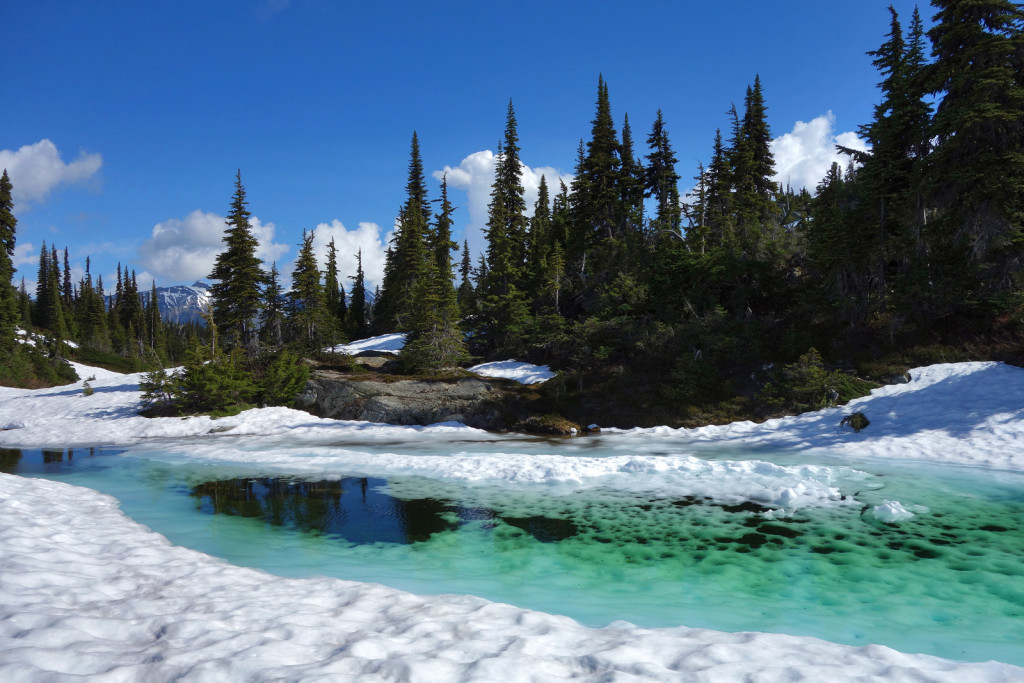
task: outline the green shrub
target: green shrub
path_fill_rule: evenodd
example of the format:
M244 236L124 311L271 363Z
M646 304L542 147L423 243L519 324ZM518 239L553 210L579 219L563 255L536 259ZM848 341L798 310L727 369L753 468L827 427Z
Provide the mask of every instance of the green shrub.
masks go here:
M830 371L825 368L821 357L816 349L812 348L795 363L784 366L777 376L762 389L758 396L765 406L771 409L792 412L812 411L840 404L869 393L873 385L838 371Z
M308 379L309 370L294 353L284 350L251 358L238 349L212 359L201 349L191 351L181 371L169 374L162 369L147 373L139 384L143 394L144 414L161 415L180 413L208 413L215 417L235 414L250 407L262 405L290 405Z
M867 417L862 412L858 411L844 417L840 422L840 427L849 426L856 432L858 432L867 427L870 423Z

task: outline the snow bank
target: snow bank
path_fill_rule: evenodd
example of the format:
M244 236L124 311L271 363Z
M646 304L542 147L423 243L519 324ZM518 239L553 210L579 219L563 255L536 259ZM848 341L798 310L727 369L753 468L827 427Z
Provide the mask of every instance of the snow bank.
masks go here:
M381 586L324 579L288 580L233 566L171 544L121 515L114 500L91 491L52 482L0 477L0 680L38 680L52 674L102 676L115 680L307 678L312 677L436 680L666 679L849 680L880 676L890 680L1024 680L1023 669L995 663L964 664L872 646L857 648L790 636L685 629L641 629L623 623L591 630L571 620L461 596L419 597ZM185 438L195 458L256 463L299 471L337 463L465 481L499 480L540 485L656 486L723 497L740 496L783 507L837 503L833 478L858 475L847 468L691 458L686 452L703 443L747 451L761 447L856 458L918 459L1024 470L1024 370L996 363L961 363L915 369L910 384L883 387L845 407L757 424L748 422L690 430L613 430L569 442L581 457L525 452L486 455L469 452L472 441L505 439L521 452L544 443L494 436L457 424L406 427L325 420L284 408L252 410L230 418L139 418L139 377L75 367L83 378L96 374L93 396L83 396L80 383L40 390L0 389L0 446L67 446L145 443L154 450L171 450ZM856 409L865 412L872 424L860 434L838 428L839 419ZM871 511L882 521L913 513L895 501ZM392 441L438 453L415 456L385 452ZM590 457L585 450L595 446L609 455ZM303 443L307 458L300 462L293 451ZM371 442L385 453L364 453ZM245 443L283 447L245 449Z
M857 505L857 501L840 493L839 480L861 481L868 475L850 468L809 465L782 466L763 461L710 461L687 455L574 456L542 453L491 452L485 453L457 452L441 455L356 450L352 447L308 445L298 449L285 447L274 440L261 440L259 449L243 439L235 443L207 440L178 445L160 443L136 448L132 451L160 461L192 461L228 465L254 465L259 471L273 470L285 473L324 476L343 471L349 476L413 475L441 481L484 485L523 486L535 491L541 485L554 494L601 487L667 497L696 497L729 504L748 502L789 511L807 507ZM452 446L445 432L405 433L424 445L433 437ZM516 444L496 442L494 447L511 446Z
M363 352L371 351L398 354L404 346L406 335L402 333L394 333L356 341L328 348L324 351L354 355Z
M688 628L642 629L623 622L601 629L586 628L571 620L466 596L422 597L377 585L330 579L284 579L226 563L177 546L121 515L113 498L61 483L0 475L0 677L7 682L90 676L113 680L260 680L328 677L334 680L491 681L565 680L681 680L732 681L754 676L759 681L823 680L838 681L880 677L887 680L982 681L1021 680L1024 670L1000 663L959 663L923 655L906 655L883 646L849 647L814 639L759 633L726 633Z
M539 366L513 360L506 360L481 364L468 368L469 371L487 377L512 379L523 384L535 384L544 382L554 377L556 373L552 372L548 366Z
M747 421L695 429L658 428L604 431L640 437L657 436L678 447L702 443L725 447L789 449L854 458L870 457L905 460L921 460L981 466L1002 469L1024 470L1024 369L995 362L970 362L934 365L911 370L911 383L885 386L842 407L772 420L759 424ZM839 420L854 411L862 411L871 421L870 425L859 433L840 429Z

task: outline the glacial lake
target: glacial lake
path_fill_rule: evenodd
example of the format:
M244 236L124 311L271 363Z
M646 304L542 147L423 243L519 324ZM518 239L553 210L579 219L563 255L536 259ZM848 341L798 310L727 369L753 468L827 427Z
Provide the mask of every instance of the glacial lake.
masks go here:
M501 468L515 454L562 462L630 452L664 458L664 441L609 435L562 441L504 437L491 439L359 440L312 446L275 440L217 437L120 449L0 450L0 471L85 486L116 497L127 515L180 545L288 578L321 575L382 584L423 594L463 593L570 617L594 627L622 620L646 627L688 626L731 631L764 631L810 636L853 645L876 643L902 650L970 661L997 660L1024 666L1024 474L951 466L813 458L813 466L832 468L842 498L780 514L757 498L720 494L720 481L696 481L685 496L654 485L660 475L646 470L624 476L554 484L516 481L517 474L479 480L451 475L429 476L384 465L395 453L414 459L421 454ZM688 452L713 463L759 460L790 467L809 463L808 456L782 452L728 453L707 449ZM914 516L889 523L872 512L887 501L900 501ZM359 452L344 470L326 454ZM234 456L219 458L216 443Z

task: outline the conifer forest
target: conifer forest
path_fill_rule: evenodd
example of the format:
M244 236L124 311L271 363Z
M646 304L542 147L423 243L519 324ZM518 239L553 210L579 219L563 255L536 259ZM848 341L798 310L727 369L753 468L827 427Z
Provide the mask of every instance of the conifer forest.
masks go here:
M156 285L141 293L130 266L118 266L116 283L91 275L72 282L67 250L43 244L33 293L17 281L12 260L17 230L7 172L0 182L0 383L28 386L71 381L65 358L149 374L144 388L154 410L187 412L289 402L305 381L309 363L339 364L323 349L376 334L407 332L398 371L417 376L455 376L472 361L514 359L549 365L560 374L540 389L539 410L610 425L699 424L810 409L855 397L915 364L970 359L1024 360L1024 8L1003 0L932 0L934 24L926 31L919 12L892 18L869 58L878 72L879 94L872 119L858 128L870 151L843 149L845 164L835 163L812 191L777 185L768 120L772 87L753 73L741 103L700 103L724 111L718 131L668 131L661 112L645 113L647 124L614 109L611 85L598 75L593 120L580 139L571 184L544 178L534 207L525 201L517 111L509 100L489 203L485 253L473 254L452 238L456 212L445 181L429 192L417 133L412 133L404 195L377 292L368 291L361 263L355 273L340 272L333 242L325 263L317 263L310 231L303 236L287 291L276 263L268 268L256 255L257 244L242 172L235 177L222 250L210 275L211 301L204 324L165 324L156 303ZM707 162L685 170L673 151L671 134L706 137ZM45 333L46 343L18 344L18 329Z

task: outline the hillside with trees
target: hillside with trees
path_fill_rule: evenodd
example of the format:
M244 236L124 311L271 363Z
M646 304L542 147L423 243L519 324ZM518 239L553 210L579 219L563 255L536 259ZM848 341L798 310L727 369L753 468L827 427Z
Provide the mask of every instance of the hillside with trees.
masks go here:
M33 374L19 356L14 327L46 331L54 342L49 357L54 368L73 340L80 358L145 370L188 361L174 388L155 375L154 401L200 410L289 401L286 393L303 378L300 355L329 364L321 349L370 334L409 333L399 366L406 373L456 373L470 361L515 358L552 366L560 374L538 390L543 411L608 425L695 424L815 408L852 397L916 364L977 358L1022 361L1024 209L1024 10L1004 0L933 0L935 23L927 32L917 10L906 22L895 12L879 47L868 54L879 74L880 100L858 133L871 147L867 152L843 148L846 165L834 164L812 193L776 184L768 116L771 87L753 73L739 108L722 103L722 127L708 134L709 161L684 183L662 111L655 112L647 133L635 135L628 114L614 115L610 84L599 75L589 135L580 141L571 185L543 178L535 206L525 205L517 111L509 100L488 210L485 253L475 255L452 239L453 207L445 179L436 198L429 197L417 132L412 134L405 192L377 296L367 296L360 253L357 273L339 273L333 242L325 265L317 263L310 233L304 234L288 292L283 291L275 263L268 272L257 257L244 186L238 174L221 253L211 274L213 301L207 325L166 325L155 305L143 306L133 271L121 267L109 307L101 278L71 282L66 252L42 246L35 298L11 285L15 224L6 173L0 186L0 344L10 351L0 381L24 384Z

